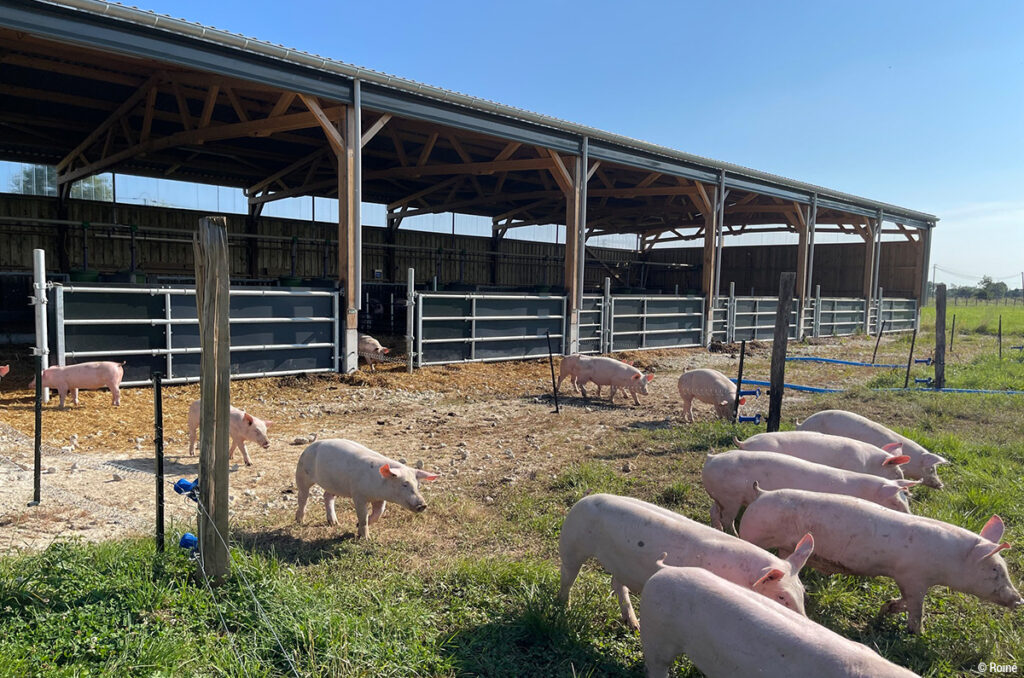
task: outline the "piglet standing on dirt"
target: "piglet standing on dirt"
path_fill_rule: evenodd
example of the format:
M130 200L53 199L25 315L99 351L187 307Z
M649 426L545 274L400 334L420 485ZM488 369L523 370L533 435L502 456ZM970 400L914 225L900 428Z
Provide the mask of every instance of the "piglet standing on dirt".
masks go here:
M634 404L640 405L638 394L648 395L648 385L654 378L653 374L644 374L637 368L615 359L601 356L597 356L579 363L579 371L577 381L583 397L587 397L585 386L592 381L599 388L605 385L611 386L610 400L614 401L615 393L620 389L624 392L632 395Z
M886 660L864 645L850 640L745 588L703 569L692 567L667 567L659 560L659 569L647 582L642 606L643 622L641 637L648 678L667 678L676 657L684 653L707 678L732 678L750 676L762 678L791 678L795 676L826 676L830 678L909 678L917 675Z
M737 450L721 454L707 456L702 472L702 484L713 500L711 511L712 527L734 532L734 522L741 508L754 500L753 482L757 482L763 490L794 489L855 496L903 513L910 513L908 489L920 481L884 479L873 475L839 469L776 453Z
M579 354L572 354L561 359L559 367L559 378L556 389L560 391L562 383L567 377L570 378L570 382L576 392L580 392L579 377L584 366L594 359L593 357ZM602 387L598 384L597 391L598 398L600 396ZM622 361L618 361L626 365L632 366L632 362Z
M746 510L740 528L740 537L764 548L788 549L794 536L810 530L815 534L815 555L810 564L818 570L873 577L890 576L900 589L901 598L885 603L882 614L907 610L909 631L921 633L925 595L931 586L942 585L1012 609L1024 606L1024 601L1011 582L1006 563L998 553L1011 545L1001 542L1005 527L999 516L993 515L978 534L939 520L896 512L858 498L794 490L763 491L758 488L756 498Z
M344 439L324 439L312 443L301 454L296 467L296 485L298 492L298 505L295 521L301 525L311 486L318 483L323 489L327 521L329 525L336 525L335 497L352 497L357 516L357 537L368 538L368 526L374 523L383 515L388 501L399 504L407 509L418 513L426 510L427 504L420 491L420 481L434 481L438 475L405 466L353 441ZM368 503L373 509L368 514Z
M254 442L264 449L268 449L270 445L267 430L274 422L261 420L233 406L230 407L229 430L231 441L231 446L229 452L229 459L233 458L235 448L240 449L246 466L252 465L245 443L249 441ZM190 405L187 424L189 439L189 455L193 457L195 444L197 437L196 433L200 425L201 401L197 400Z
M67 394L70 390L74 405L79 405L78 391L98 389L106 387L112 392L112 406L120 406L120 384L124 375L123 363L100 361L67 366L52 366L42 371L42 387L56 389L59 395L59 408L64 409ZM30 380L29 389L35 389L35 379Z
M741 441L733 438L737 449L748 451L763 451L789 455L811 462L860 473L865 473L893 480L903 479L902 465L910 461L909 457L901 454L901 443L893 442L881 448L846 437L804 431L762 432Z
M804 615L804 589L797 575L815 546L810 533L789 545L794 554L785 561L760 548L666 509L634 498L605 494L595 494L583 498L572 507L563 524L559 541L561 564L560 600L567 603L570 590L584 562L591 557L599 561L612 575L612 588L619 600L623 620L634 629L640 628L629 597L629 591L646 595L645 583L656 570L655 563L659 554L666 552L670 564L703 567Z
M368 334L358 333L358 356L364 358L370 366L371 371L375 371L375 364L379 362L385 362L385 356L390 353L390 349L383 346L374 338Z
M797 431L812 431L851 438L881 447L893 442L902 443L902 453L910 457L910 461L902 468L908 478L921 479L926 486L940 489L944 486L937 474L937 466L949 463L946 459L929 451L915 441L901 435L878 423L855 413L841 410L824 410L816 413L798 425Z
M717 416L721 419L729 419L732 415L732 407L735 401L736 393L736 384L722 373L712 369L697 369L682 373L677 384L679 394L683 402L683 413L684 421L693 423L692 408L693 399L713 405ZM745 399L741 398L740 405L745 404Z

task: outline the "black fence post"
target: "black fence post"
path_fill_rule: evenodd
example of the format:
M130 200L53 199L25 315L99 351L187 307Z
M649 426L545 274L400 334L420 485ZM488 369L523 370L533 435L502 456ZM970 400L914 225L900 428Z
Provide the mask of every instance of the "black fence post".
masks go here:
M551 374L553 393L554 400L556 409L555 412L560 414L557 385L556 380L553 362L553 356L550 337L550 331L545 331L549 353L549 362Z
M741 398L740 393L742 386L742 382L744 366L745 348L746 340L741 340L741 350L739 359L738 374L736 384L736 393L733 405L732 419L734 424L738 422L738 406L739 408Z
M915 327L913 331L911 345L908 357L905 380L904 389L908 388L909 384L910 373L913 362L914 349L916 340L917 328Z
M163 553L165 545L164 494L164 446L162 392L162 372L154 372L152 376L154 391L154 431L156 488L155 499L156 508L155 519L155 536L157 553Z
M767 425L767 432L775 432L779 430L784 389L785 357L786 359L790 320L790 313L795 283L795 272L783 272L780 277L779 295L774 330L770 374L769 411Z
M871 361L872 365L876 363L877 353L881 338L885 331L888 322L887 320L882 322L881 328L877 336Z
M41 476L42 404L43 393L42 380L42 355L35 355L35 426L34 449L33 497L33 499L29 506L38 506L41 501Z
M953 351L954 341L955 337L956 315L957 314L953 314L952 319L952 323L950 332L949 351L951 354Z

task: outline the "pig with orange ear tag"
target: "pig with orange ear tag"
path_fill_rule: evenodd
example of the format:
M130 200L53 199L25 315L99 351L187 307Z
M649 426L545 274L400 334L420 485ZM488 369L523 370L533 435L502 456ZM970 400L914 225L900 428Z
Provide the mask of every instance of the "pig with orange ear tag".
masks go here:
M252 462L245 445L246 442L254 442L264 449L268 449L270 445L268 434L268 429L273 425L273 421L265 421L233 406L230 408L229 423L229 433L231 440L231 446L229 450L229 459L233 458L234 451L237 447L242 453L245 466L252 466ZM197 400L190 405L187 427L190 442L189 455L193 456L200 420L201 401Z
M335 497L351 497L355 507L357 518L357 538L368 538L368 526L374 523L382 516L389 501L417 513L426 511L427 503L420 491L420 481L434 481L439 475L412 468L384 456L354 441L343 439L325 439L314 442L303 451L297 463L295 480L298 493L297 523L302 523L311 486L317 484L323 488L327 521L329 525L336 525Z

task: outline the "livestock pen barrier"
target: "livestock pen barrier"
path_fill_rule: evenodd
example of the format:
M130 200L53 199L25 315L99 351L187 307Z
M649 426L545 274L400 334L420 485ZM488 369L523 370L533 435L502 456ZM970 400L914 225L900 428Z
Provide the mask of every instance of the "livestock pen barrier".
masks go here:
M201 351L194 287L52 286L52 334L56 345L56 364L102 359L126 362L123 386L149 385L153 371L165 373L164 384L198 382ZM337 371L341 354L338 291L267 288L230 290L231 377L242 378Z

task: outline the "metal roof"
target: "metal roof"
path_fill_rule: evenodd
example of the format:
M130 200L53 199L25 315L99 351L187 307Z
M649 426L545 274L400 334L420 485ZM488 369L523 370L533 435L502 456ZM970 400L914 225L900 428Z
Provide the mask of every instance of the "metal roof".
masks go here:
M589 141L589 157L706 182L716 182L724 171L726 186L807 204L816 194L819 206L874 218L881 209L885 219L918 228L932 228L938 220L936 216L680 151L541 114L382 73L207 26L114 3L91 0L0 0L0 26L138 57L151 58L323 96L346 103L352 102L352 81L360 80L364 107L538 145L569 153L577 153L585 136Z

